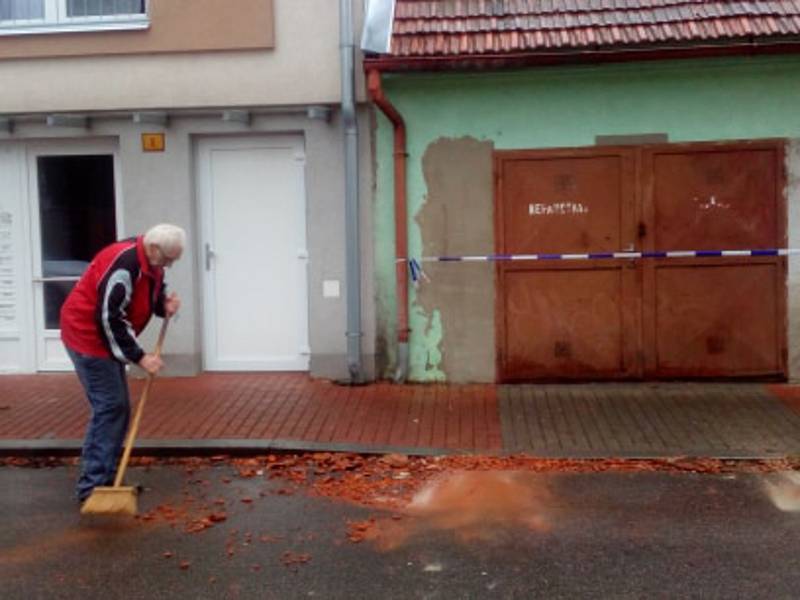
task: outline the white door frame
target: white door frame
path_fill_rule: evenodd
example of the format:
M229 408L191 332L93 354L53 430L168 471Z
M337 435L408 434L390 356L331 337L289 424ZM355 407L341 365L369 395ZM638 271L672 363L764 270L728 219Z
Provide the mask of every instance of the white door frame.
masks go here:
M0 342L3 346L4 359L1 368L3 373L31 372L35 370L34 332L30 274L30 253L27 181L26 148L25 143L14 141L1 141L0 147L4 152L5 165L13 180L5 181L3 193L5 202L0 203L5 211L9 211L12 220L10 234L13 259L10 272L12 284L11 291L4 282L4 293L9 294L15 302L15 321L12 325L6 324L0 331Z
M60 341L60 330L46 329L44 321L44 300L43 293L44 283L54 278L43 278L41 255L41 231L39 215L39 194L37 160L39 156L104 154L113 156L116 230L116 239L122 239L124 232L122 213L122 189L120 179L119 154L117 140L107 139L90 139L68 140L59 139L52 141L31 143L27 145L26 153L28 193L28 217L30 236L30 285L33 301L32 323L35 340L35 366L37 371L71 371L73 366Z
M297 258L305 263L302 296L305 300L303 329L299 334L303 342L299 351L300 359L281 367L266 365L255 366L252 362L239 362L227 359L223 364L217 360L218 343L216 329L217 302L213 272L215 242L213 225L215 216L211 182L210 154L215 150L274 148L295 150L295 160L305 162L304 142L302 134L272 134L266 133L252 136L211 136L199 137L195 140L194 155L200 223L197 249L198 253L202 295L203 369L215 371L284 370L308 371L309 365L309 290L307 238L307 227L308 221L305 176L302 177L303 219L304 224L302 248L298 248Z

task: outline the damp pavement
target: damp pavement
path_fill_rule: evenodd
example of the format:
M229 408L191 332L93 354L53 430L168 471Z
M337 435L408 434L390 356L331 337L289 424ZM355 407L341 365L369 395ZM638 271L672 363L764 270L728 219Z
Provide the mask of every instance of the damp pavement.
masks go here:
M5 600L28 599L293 598L795 598L800 597L800 479L796 470L767 473L618 472L586 473L502 471L443 471L420 486L400 505L377 495L368 507L314 494L300 476L271 479L260 467L246 474L224 460L195 466L156 463L131 468L128 479L147 488L140 500L140 519L81 517L70 496L76 469L71 465L40 468L0 467L0 594Z
M503 455L523 453L541 457L581 458L685 456L727 458L772 458L800 456L800 385L749 383L601 383L534 385L450 384L402 385L380 382L362 386L344 386L298 373L204 373L195 377L159 378L148 401L134 452L167 456L230 453L254 454L277 451L312 451L410 454L420 456L464 453ZM0 376L0 455L79 454L90 410L76 377L72 373ZM144 381L132 379L132 397L138 398Z

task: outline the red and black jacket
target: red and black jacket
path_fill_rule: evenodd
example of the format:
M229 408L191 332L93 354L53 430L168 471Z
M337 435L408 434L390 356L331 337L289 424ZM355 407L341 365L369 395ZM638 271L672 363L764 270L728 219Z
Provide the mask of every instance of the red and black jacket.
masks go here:
M165 286L163 268L150 266L145 253L143 240L141 236L112 244L99 252L68 296L61 309L61 336L65 345L74 351L91 356L113 358L121 362L138 363L145 353L136 341L136 337L145 327L153 314L164 317Z

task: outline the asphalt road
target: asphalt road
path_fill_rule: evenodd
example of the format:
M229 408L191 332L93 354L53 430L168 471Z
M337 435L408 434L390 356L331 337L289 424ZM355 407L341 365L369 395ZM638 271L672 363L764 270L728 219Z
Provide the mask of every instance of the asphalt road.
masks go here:
M452 476L436 489L427 489L402 513L348 504L300 492L288 493L285 481L238 477L230 466L223 464L190 472L178 465L131 469L130 479L150 488L140 500L140 514L153 516L147 520L80 517L71 497L75 468L0 468L0 597L6 600L56 599L265 598L378 598L800 598L800 482L786 475L712 475L657 473L537 474L514 472ZM369 538L356 543L348 538L354 523L370 519ZM227 517L205 528L202 519L215 511Z

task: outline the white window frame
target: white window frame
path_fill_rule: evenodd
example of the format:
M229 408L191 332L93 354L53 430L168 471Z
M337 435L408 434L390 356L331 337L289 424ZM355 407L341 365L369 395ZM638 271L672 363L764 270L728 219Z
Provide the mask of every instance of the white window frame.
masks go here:
M67 0L43 0L44 6L44 19L20 19L12 21L0 21L0 36L54 33L85 32L147 29L150 24L150 0L145 0L145 13L93 16L67 17Z

